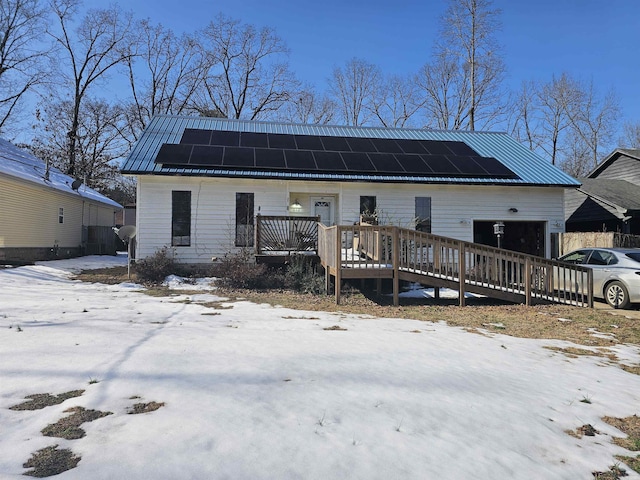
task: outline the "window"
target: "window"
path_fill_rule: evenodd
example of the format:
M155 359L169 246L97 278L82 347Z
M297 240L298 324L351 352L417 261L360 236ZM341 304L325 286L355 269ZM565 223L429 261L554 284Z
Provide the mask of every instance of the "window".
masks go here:
M59 224L63 224L64 222L64 209L65 208L61 207L59 208L58 221Z
M240 247L250 247L254 246L254 193L236 193L236 219L235 246Z
M191 191L172 191L172 246L190 246L191 216Z
M431 197L415 197L415 208L416 230L427 233L431 233Z
M376 212L376 196L360 196L360 215L374 215Z

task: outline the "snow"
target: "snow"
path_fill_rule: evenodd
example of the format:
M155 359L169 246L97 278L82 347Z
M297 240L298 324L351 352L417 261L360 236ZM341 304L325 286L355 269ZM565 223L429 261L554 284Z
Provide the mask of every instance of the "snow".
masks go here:
M72 195L93 200L116 208L123 208L120 204L102 195L98 192L82 184L77 190L72 189L73 178L63 173L54 167L50 167L48 180L45 180L46 172L46 163L25 150L21 149L0 137L0 173L21 179L37 185L52 188L63 192Z
M132 478L167 479L252 479L403 478L407 479L528 478L586 479L616 463L614 454L631 454L612 443L612 437L624 435L601 420L604 415L623 417L639 413L640 378L599 357L570 358L545 346L568 347L568 342L521 339L493 333L476 334L438 323L286 309L220 298L210 280L199 283L194 294L165 297L148 297L133 283L111 286L78 282L71 275L81 269L127 264L124 256L55 261L0 271L0 479L23 478L23 464L35 451L55 443L83 457L77 467L59 475L60 480ZM67 415L63 411L75 405L114 413L82 426L87 436L76 441L44 437L39 430ZM37 411L15 411L8 409L35 392L56 394L85 388L84 395ZM165 402L159 410L139 415L126 414L134 402ZM627 362L640 362L638 346L623 345L610 348ZM591 423L601 434L579 439L565 433ZM188 286L175 277L167 281L181 290ZM198 303L219 301L215 309ZM336 324L347 330L323 330ZM629 479L640 477L629 469Z

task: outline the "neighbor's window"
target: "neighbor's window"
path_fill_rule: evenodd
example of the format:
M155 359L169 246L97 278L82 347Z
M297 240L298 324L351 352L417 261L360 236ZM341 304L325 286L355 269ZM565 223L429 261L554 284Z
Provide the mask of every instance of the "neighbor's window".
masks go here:
M254 193L236 193L236 219L235 246L240 247L252 247L254 244Z
M376 196L360 196L360 215L375 215L377 206L376 203Z
M191 191L172 191L172 246L190 246L191 216Z
M431 233L431 197L415 197L415 208L416 230L422 232Z
M62 207L59 208L58 220L59 224L63 224L64 222L64 208Z

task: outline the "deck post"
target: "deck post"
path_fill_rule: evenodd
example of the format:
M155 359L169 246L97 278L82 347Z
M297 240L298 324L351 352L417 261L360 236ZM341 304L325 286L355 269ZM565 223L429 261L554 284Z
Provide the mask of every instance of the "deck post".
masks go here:
M525 286L524 284L525 290L525 300L526 306L532 306L532 281L531 283L532 277L532 267L531 260L528 255L525 259L525 274L524 278Z
M464 308L465 304L465 283L466 261L465 246L464 242L460 242L459 253L459 270L458 274L459 278L459 306Z
M342 226L336 226L335 263L336 263L335 270L335 295L336 305L340 305L341 295L341 281L342 259Z
M393 300L394 306L399 306L399 260L400 256L399 251L399 230L397 226L392 226L392 255L393 277Z

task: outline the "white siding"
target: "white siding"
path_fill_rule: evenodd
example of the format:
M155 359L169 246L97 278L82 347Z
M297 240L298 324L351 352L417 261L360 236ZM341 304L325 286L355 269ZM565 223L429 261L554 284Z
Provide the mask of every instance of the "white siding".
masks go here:
M192 194L192 207L191 246L172 248L178 260L187 263L210 262L212 257L220 257L234 249L233 244L235 225L235 193L255 193L255 213L265 215L311 215L309 198L320 195L334 195L337 201L336 224L352 224L358 220L360 195L373 195L377 197L377 207L383 222L413 228L415 196L432 197L432 233L473 241L473 221L528 221L547 222L546 243L549 255L549 232L562 231L564 219L563 188L535 187L427 185L395 184L303 182L271 181L182 177L141 176L138 180L137 218L138 236L138 258L145 258L164 246L171 246L171 190L190 190ZM296 198L303 208L294 213L287 209ZM517 213L508 212L511 207L518 209Z

